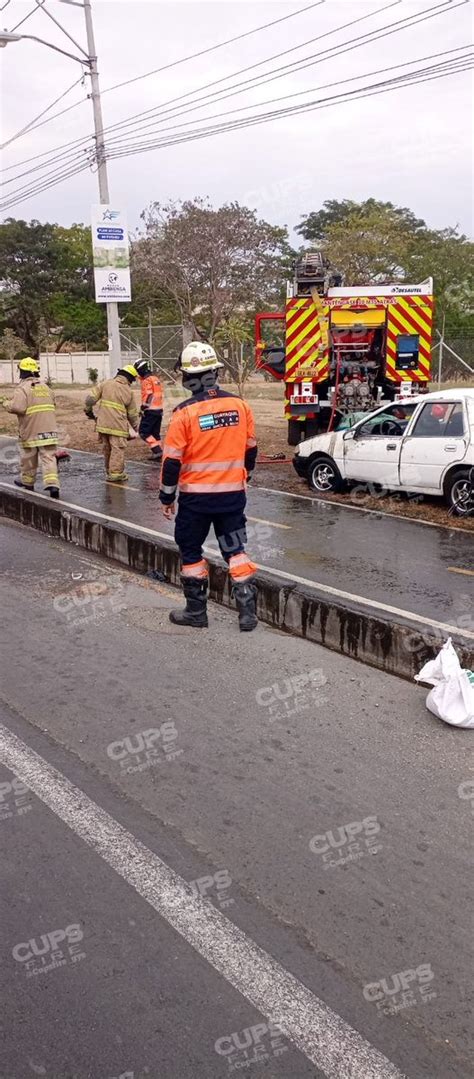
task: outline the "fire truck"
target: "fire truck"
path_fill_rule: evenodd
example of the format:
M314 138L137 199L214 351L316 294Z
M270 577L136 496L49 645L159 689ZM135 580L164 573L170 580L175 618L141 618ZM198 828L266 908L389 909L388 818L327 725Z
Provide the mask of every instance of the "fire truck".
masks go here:
M371 410L384 402L427 391L431 376L431 343L433 316L433 283L431 278L417 285L398 283L357 287L344 287L342 275L332 269L320 251L302 254L296 262L293 281L287 284L286 312L265 312L257 314L255 320L256 366L285 383L285 416L288 421L288 443L295 446L300 440L331 429L346 415Z

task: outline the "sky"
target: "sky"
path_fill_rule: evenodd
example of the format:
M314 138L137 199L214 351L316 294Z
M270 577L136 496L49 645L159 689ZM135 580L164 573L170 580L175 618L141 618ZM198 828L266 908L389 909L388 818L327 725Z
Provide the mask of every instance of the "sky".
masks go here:
M473 165L472 161L473 89L469 71L433 81L274 120L269 123L110 161L109 166L111 201L126 211L131 230L138 228L142 210L151 202L207 196L215 207L234 200L253 207L263 219L293 229L305 214L320 207L326 199L364 199L371 196L409 207L435 228L457 225L470 236L473 230ZM472 39L473 5L466 0L329 0L296 15L310 1L288 2L173 0L92 0L105 127L221 79L219 90L258 74L269 77L273 69L311 56L310 66L223 100L214 100L187 115L154 119L165 129L196 120L195 128L213 122L207 117L282 97L258 112L311 101L411 70L404 67L384 75L371 73L469 44ZM37 43L23 39L0 50L1 142L6 143L82 76L80 64ZM43 118L78 101L78 107L9 143L1 155L5 181L36 165L38 155L93 132L92 106L80 84ZM6 210L6 215L67 225L79 221L89 223L91 203L97 202L97 175L89 169ZM31 0L0 0L0 26L10 31L31 12L17 32L35 35L78 55L78 49ZM447 10L426 21L336 56L321 54L355 37L437 6ZM231 44L116 90L107 88L288 15L292 17ZM55 0L46 0L46 8L85 49L84 15L80 8ZM138 138L137 120L124 132L128 138ZM251 109L223 117L230 120L251 114ZM230 78L234 73L255 63L255 70ZM370 17L344 30L339 27L364 16ZM6 193L26 182L22 179L4 188ZM267 58L292 49L287 55L271 61ZM10 171L10 167L30 158L35 159ZM191 108L191 97L178 106Z

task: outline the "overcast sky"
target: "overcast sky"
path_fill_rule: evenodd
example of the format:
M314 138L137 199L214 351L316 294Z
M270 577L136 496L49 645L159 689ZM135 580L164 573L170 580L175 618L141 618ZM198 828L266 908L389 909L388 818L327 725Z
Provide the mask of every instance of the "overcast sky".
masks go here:
M303 215L330 198L362 200L370 196L408 206L434 227L459 224L464 231L472 234L472 84L469 73L464 73L241 130L110 162L111 200L126 208L131 229L138 225L140 212L151 201L209 195L214 207L233 199L255 207L264 219L293 228ZM228 85L343 43L351 38L440 4L442 0L327 0L308 11L202 57L103 95L104 123L110 125L296 46L303 47L218 86ZM310 2L181 2L92 0L102 90L303 8ZM273 109L340 92L345 86L319 91L320 87L470 43L473 11L472 3L453 0L447 13L272 82L173 120L174 125L266 101L276 97L286 99L265 108ZM0 51L3 143L34 118L80 76L80 65L35 43L22 40ZM96 175L88 170L10 209L8 215L69 224L76 221L90 222L90 204L98 200ZM80 85L53 110L81 101L75 109L15 141L2 152L4 169L92 131L92 107ZM77 51L40 9L17 32L35 34L69 51ZM56 0L47 0L47 8L85 48L83 12ZM35 7L35 0L0 0L0 25L9 31ZM327 32L369 13L371 18L319 40ZM398 70L347 84L351 88L398 74ZM34 165L34 161L6 174L6 180ZM232 113L231 120L249 113Z

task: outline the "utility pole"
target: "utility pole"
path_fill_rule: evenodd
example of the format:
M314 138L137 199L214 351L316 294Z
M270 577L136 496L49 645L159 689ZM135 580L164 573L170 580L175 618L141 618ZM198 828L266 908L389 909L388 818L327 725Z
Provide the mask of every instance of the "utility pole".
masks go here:
M151 306L148 306L148 326L149 348L149 354L150 368L152 367L153 353L153 338L152 315L152 310Z
M96 50L92 17L91 0L83 0L85 19L91 83L91 95L93 108L96 152L100 203L105 204L110 202L108 175L104 138L104 131ZM118 307L117 302L106 302L107 314L108 339L109 353L109 364L114 370L109 370L109 376L115 373L116 369L121 367L121 350Z
M438 388L441 388L442 376L443 352L444 341L445 327L445 312L443 316L442 328L440 336L439 346L438 369Z

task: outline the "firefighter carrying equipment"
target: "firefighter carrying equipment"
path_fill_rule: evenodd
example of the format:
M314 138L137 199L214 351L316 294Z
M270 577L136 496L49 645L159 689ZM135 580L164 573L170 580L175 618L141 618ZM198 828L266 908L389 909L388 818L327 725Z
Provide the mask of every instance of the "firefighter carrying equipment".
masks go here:
M186 607L182 610L172 610L169 615L170 620L173 624L198 628L208 628L207 607L208 577L196 577L187 576L183 571L181 581L186 602Z
M17 366L20 372L28 372L34 375L40 375L40 368L38 362L34 359L30 357L26 357L20 361Z
M132 388L125 374L118 373L114 378L106 380L95 387L87 396L85 402L85 407L90 413L94 405L98 404L96 429L99 434L104 434L122 439L127 439L129 423L136 431L138 424L138 413ZM130 369L135 371L135 367Z
M183 373L197 374L204 373L211 370L215 370L224 366L217 358L216 353L213 347L206 343L193 341L188 344L181 353L179 370Z

